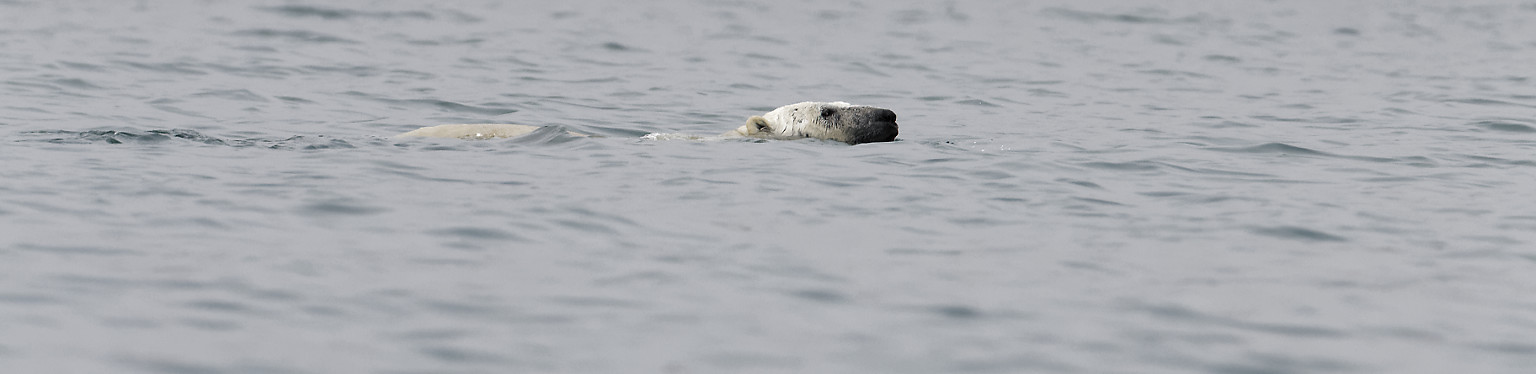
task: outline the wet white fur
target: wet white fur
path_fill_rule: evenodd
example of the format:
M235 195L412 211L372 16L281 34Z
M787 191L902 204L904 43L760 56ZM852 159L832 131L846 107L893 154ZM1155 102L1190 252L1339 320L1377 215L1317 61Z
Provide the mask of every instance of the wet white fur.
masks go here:
M448 124L421 128L398 135L398 137L422 137L445 138L478 139L507 138L526 135L542 127L536 126L509 124Z
M734 130L720 135L720 137L749 137L779 139L804 138L808 137L830 140L845 141L850 135L838 128L833 126L820 116L823 107L846 108L853 105L843 102L802 102L781 107L760 116L750 117L746 124ZM542 128L537 126L510 124L452 124L425 127L398 135L398 137L417 137L479 139L506 138L522 136ZM646 139L703 139L703 137L669 134L649 134ZM587 136L579 133L569 133L578 136Z
M723 135L728 136L734 134L738 136L781 139L804 138L808 137L829 140L845 141L852 136L846 133L845 128L832 126L821 115L822 109L829 107L841 109L854 106L845 102L801 102L780 107L761 116L755 116L748 119L747 124Z

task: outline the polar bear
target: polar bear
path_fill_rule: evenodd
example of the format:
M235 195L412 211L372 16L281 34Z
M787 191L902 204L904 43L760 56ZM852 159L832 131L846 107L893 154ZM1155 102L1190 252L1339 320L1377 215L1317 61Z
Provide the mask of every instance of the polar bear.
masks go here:
M807 101L783 106L759 116L751 116L743 126L718 136L723 138L746 137L769 139L790 139L811 138L839 141L851 144L892 141L899 134L894 111L878 107L855 105L844 102L811 102ZM508 138L526 135L543 127L537 126L509 124L458 124L426 127L401 134L398 137L424 137L477 139ZM664 134L648 134L645 139L705 139L705 137ZM586 136L578 133L570 133L579 136Z

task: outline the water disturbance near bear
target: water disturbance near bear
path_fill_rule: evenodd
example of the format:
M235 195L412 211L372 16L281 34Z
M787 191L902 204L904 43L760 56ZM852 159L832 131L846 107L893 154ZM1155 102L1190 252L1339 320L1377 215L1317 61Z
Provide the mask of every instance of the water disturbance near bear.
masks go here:
M895 113L888 109L870 106L855 105L844 102L811 102L807 101L783 106L762 115L750 117L745 124L736 129L713 137L692 135L652 133L643 138L657 140L700 140L714 138L736 138L745 137L784 140L810 138L839 141L851 144L894 141L899 132ZM524 136L544 127L540 126L510 124L452 124L426 127L401 134L398 137L423 137L477 139L510 138ZM586 135L572 132L576 137Z

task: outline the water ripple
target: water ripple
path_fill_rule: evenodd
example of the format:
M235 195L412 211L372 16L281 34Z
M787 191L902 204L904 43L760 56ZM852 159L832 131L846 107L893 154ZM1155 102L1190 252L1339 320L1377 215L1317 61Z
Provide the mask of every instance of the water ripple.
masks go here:
M236 89L234 90L213 90L200 92L192 94L193 97L202 97L215 98L238 101L261 102L269 101L263 96L245 89Z
M1312 156L1336 158L1375 162L1396 163L1405 163L1422 165L1425 158L1410 158L1402 159L1360 156L1341 155L1314 150L1282 143L1266 143L1257 146L1241 147L1206 147L1202 149L1222 152L1239 153L1268 154Z
M125 249L89 246L63 246L49 245L19 244L14 247L21 250L63 255L115 256L132 255L138 255L142 254L140 251Z
M208 75L209 73L194 68L198 64L186 62L160 63L147 63L127 61L114 61L115 64L126 66L150 72L165 73L170 73L186 75Z
M1470 124L1470 125L1496 131L1518 133L1536 133L1536 127L1528 123L1519 123L1511 121L1478 121Z
M1277 226L1273 227L1258 227L1251 229L1254 233L1277 238L1316 242L1338 242L1347 241L1346 238L1315 230L1300 227L1290 226Z
M443 346L438 345L420 348L420 352L425 355L441 361L452 363L493 363L506 362L509 360L501 355L488 351L468 348Z
M227 139L204 135L196 131L181 129L163 130L132 131L114 130L90 130L82 131L50 130L30 131L21 133L25 137L16 141L42 142L60 144L90 144L94 143L119 144L156 145L180 141L235 148L262 147L274 149L314 150L357 148L352 143L342 139L325 136L293 136L281 139L247 138L233 138ZM377 139L372 139L373 142L382 142Z
M1442 102L1467 104L1485 106L1510 106L1530 108L1536 108L1536 105L1532 105L1516 103L1498 100L1475 98L1466 98L1462 99L1447 99Z
M1150 14L1112 13L1106 13L1083 11L1065 8L1046 8L1040 12L1045 15L1058 17L1085 22L1112 22L1134 24L1158 24L1211 23L1217 21L1205 15L1197 15L1174 18L1164 17Z
M1123 171L1147 171L1160 169L1161 164L1149 161L1131 161L1129 162L1090 162L1080 163L1079 165L1092 168L1101 169Z
M435 18L431 13L419 11L394 12L390 11L370 11L303 5L285 5L272 7L257 7L256 9L295 18L316 17L328 20L345 20L357 18L390 19L406 18L426 20L431 20Z
M1281 335L1317 338L1336 338L1349 336L1349 332L1329 328L1289 324L1253 322L1202 313L1186 307L1175 305L1159 305L1137 304L1127 306L1132 309L1143 311L1159 318L1212 325Z
M391 210L387 208L367 205L351 201L339 200L335 201L326 201L307 204L300 207L298 211L307 215L328 215L351 216L364 216L381 214Z
M231 33L231 35L283 40L307 43L315 43L322 44L326 43L359 44L356 41L330 35L304 30L285 30L263 29L251 29L249 30L242 30Z
M474 106L443 100L429 99L391 99L355 91L350 91L342 94L357 97L364 98L394 105L452 112L458 112L489 116L497 116L517 112L517 109Z
M501 240L524 241L527 240L513 233L501 229L477 227L452 227L443 229L431 230L432 233L437 235L464 239L487 240Z

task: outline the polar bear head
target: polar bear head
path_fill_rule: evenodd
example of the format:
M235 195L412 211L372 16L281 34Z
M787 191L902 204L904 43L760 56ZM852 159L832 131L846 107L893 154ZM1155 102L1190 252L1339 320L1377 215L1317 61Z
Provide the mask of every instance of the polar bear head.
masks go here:
M853 105L845 102L803 102L780 107L763 115L750 117L746 124L733 132L742 136L781 139L812 138L840 141L850 144L893 141L899 132L894 111L878 107Z

